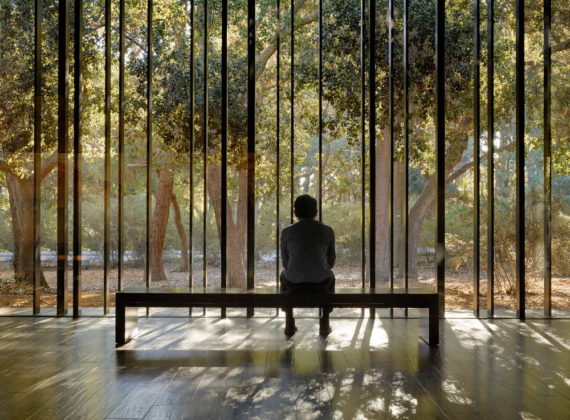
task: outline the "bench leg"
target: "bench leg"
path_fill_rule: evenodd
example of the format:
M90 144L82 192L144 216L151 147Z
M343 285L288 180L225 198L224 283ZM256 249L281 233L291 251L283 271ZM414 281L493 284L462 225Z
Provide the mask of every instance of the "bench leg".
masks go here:
M290 308L285 308L284 313L285 311L286 321L286 329L288 329L288 327L293 328L294 328L295 324L293 316L293 308L292 308L288 307Z
M138 335L138 307L127 307L122 303L117 302L116 311L116 346L122 346Z
M439 343L439 322L438 305L431 305L429 308L429 345L433 346L437 346Z
M330 315L329 307L325 307L323 308L322 309L322 317L320 317L319 322L319 333L322 337L326 338L332 331L331 327L330 326L330 320L329 313Z

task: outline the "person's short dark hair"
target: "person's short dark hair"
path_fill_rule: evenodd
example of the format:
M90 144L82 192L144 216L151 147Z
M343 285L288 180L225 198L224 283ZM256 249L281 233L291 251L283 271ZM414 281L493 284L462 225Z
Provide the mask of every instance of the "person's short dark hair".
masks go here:
M294 202L294 211L296 218L302 219L315 218L317 214L317 200L306 193L297 197Z

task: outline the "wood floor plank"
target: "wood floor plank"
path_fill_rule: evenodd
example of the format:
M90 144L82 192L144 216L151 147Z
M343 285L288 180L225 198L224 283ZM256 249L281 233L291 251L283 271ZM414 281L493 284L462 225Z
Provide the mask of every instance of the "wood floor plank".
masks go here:
M525 323L512 319L506 320L448 319L442 322L442 339L439 348L430 347L418 337L425 327L424 320L396 318L332 318L333 333L325 340L318 336L318 320L305 315L297 318L298 333L288 340L283 334L284 317L258 315L254 319L205 317L190 319L149 318L140 320L141 336L117 351L114 346L114 318L87 318L73 321L67 318L0 318L0 418L138 419L249 418L269 419L296 418L522 418L563 419L570 411L570 320L530 320Z
M142 382L135 386L129 393L124 400L118 403L111 413L106 417L113 419L127 419L143 418L148 412L160 395L168 385L176 374L177 370L169 369L158 375L149 381Z
M144 420L174 420L182 418L183 414L180 412L180 408L173 406L166 406L154 405L147 414L144 418Z

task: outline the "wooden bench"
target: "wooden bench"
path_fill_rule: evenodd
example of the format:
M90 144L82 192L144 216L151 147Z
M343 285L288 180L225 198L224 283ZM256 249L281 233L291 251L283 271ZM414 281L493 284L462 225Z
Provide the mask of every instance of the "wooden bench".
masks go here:
M283 294L276 288L234 289L210 288L128 288L116 293L116 346L122 346L138 334L138 308L143 307L177 308L182 307L202 307L277 308L281 307L314 308L328 306L338 308L429 308L429 327L428 344L433 345L439 344L439 303L437 293L424 289L397 289L361 288L339 289L329 294Z

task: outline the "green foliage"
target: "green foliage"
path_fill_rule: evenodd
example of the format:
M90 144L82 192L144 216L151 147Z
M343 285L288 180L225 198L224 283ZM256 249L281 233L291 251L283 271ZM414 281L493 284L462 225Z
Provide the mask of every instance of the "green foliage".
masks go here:
M323 50L324 180L325 221L336 228L339 248L356 257L360 248L361 117L360 56L360 1L332 0L323 2L324 32ZM188 166L191 126L195 145L195 221L201 220L203 181L202 157L204 132L203 2L195 2L194 120L190 121L190 51L189 0L155 0L153 71L153 136L155 157L164 152L173 158L166 164L157 158L150 191L156 192L155 170L164 165L175 172L175 192L181 201L182 219L187 230L189 217ZM257 1L257 51L256 188L258 213L257 252L263 255L274 248L276 125L280 127L281 160L278 165L281 188L282 224L288 211L290 134L290 4L283 4L280 25L275 18L275 1ZM33 122L33 2L21 0L0 0L0 158L22 177L31 175ZM103 142L104 2L86 0L83 49L84 245L86 249L101 250L102 237ZM434 3L430 0L410 0L409 44L410 114L410 207L420 196L430 174L434 173ZM318 115L318 50L317 1L297 1L295 40L295 191L316 192ZM446 29L447 149L448 163L472 157L472 2L468 0L447 1ZM554 255L559 272L567 275L570 220L570 48L553 53L553 139ZM528 237L540 243L542 166L542 2L527 2L526 67L528 214ZM126 164L139 164L146 160L146 1L128 0L126 10ZM247 131L247 60L245 0L230 1L229 28L229 187L233 202L236 197L238 172L244 169ZM511 142L514 113L514 2L496 0L495 87L496 135L504 144ZM57 137L57 111L58 19L57 2L46 2L43 13L42 67L43 79L42 145L44 162L54 151ZM468 267L471 248L472 175L469 171L450 186L447 197L447 225L451 267L458 269ZM220 162L221 30L220 2L210 2L208 56L208 163ZM508 147L497 156L496 242L509 274L513 240L513 153ZM144 250L145 187L144 170L128 166L125 180L127 249ZM377 133L380 141L388 124L388 52L386 14L387 0L378 1L377 41ZM396 159L402 161L403 95L402 5L397 1L394 25L394 88ZM112 216L116 215L117 185L118 6L114 5L112 47ZM55 249L55 174L43 181L42 225L43 247ZM570 38L570 11L565 0L553 0L553 44L561 45ZM10 203L5 187L0 192L0 249L12 249ZM274 51L277 29L281 27L280 116L276 116L276 60ZM433 214L429 212L421 233L420 248L433 247ZM212 210L207 217L207 239L212 253L220 245ZM482 41L482 123L485 132L485 67L489 59ZM181 247L172 223L168 229L165 249L172 250ZM194 235L201 239L201 223L195 223ZM482 40L487 39L483 6ZM116 222L113 218L113 238L116 234Z

